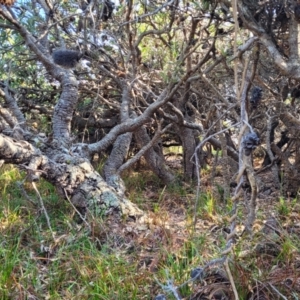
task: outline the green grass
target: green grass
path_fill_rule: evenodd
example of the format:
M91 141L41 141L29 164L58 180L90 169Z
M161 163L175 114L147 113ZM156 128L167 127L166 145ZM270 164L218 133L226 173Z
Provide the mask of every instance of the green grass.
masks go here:
M95 237L88 234L84 227L81 227L73 221L73 209L68 202L62 199L56 194L53 186L43 180L38 184L38 188L43 198L55 237L55 242L53 239L45 218L39 207L24 197L16 182L24 179L24 175L11 166L5 166L0 175L1 190L0 217L0 299L7 299L26 298L32 295L40 299L151 299L150 292L153 280L148 274L144 276L141 272L137 272L137 262L134 255L121 255L121 249L113 249L109 240L103 242L100 246ZM27 195L34 201L36 200L34 192L30 185L25 183L24 185ZM100 219L96 225L101 225Z
M93 229L91 234L85 226L74 221L74 210L68 202L58 196L53 186L42 179L37 185L50 219L54 239L38 203L34 190L28 182L23 184L24 192L18 183L24 181L25 174L10 166L4 166L0 171L0 299L28 299L33 296L39 299L105 299L128 300L152 299L162 291L158 283L164 284L171 278L177 286L190 278L190 271L219 256L226 242L222 226L229 225L218 221L228 214L229 204L219 202L209 193L201 192L196 212L201 228L191 226L193 220L195 195L192 188L180 184L166 187L154 176L148 172L140 173L128 172L129 177L124 176L127 188L128 198L141 206L145 210L150 210L154 222L137 231L134 224L128 224L124 219L117 224L107 219L89 219ZM270 274L278 267L288 271L291 278L299 271L294 265L294 261L299 255L300 237L296 234L288 234L281 228L284 234L274 242L280 243L280 251L277 257L272 257L263 253L259 255L252 251L245 257L241 258L240 254L246 249L254 249L254 245L262 240L260 233L251 240L246 236L238 240L231 262L232 273L241 299L247 299L251 286L255 289L257 285L270 282L284 295L292 295L292 292L276 282ZM294 201L290 204L282 198L273 208L285 220L299 212L299 205ZM189 284L179 289L181 296L187 298L193 294L197 285L199 289L202 284ZM175 227L181 222L185 222L178 232ZM153 191L155 195L148 198L149 191ZM263 218L265 214L261 212L258 217ZM207 284L215 285L208 279ZM175 299L169 294L167 299ZM240 213L240 220L244 216Z

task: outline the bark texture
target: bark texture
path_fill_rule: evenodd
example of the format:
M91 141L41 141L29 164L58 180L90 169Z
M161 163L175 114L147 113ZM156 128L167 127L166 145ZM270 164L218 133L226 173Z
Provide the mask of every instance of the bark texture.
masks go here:
M124 197L124 191L116 189L107 184L86 158L82 158L75 155L63 153L58 150L49 150L49 145L42 145L41 149L36 148L26 141L17 141L0 133L0 159L5 159L5 163L22 164L28 172L27 180L32 181L37 181L42 177L54 184L61 195L70 197L73 204L82 212L89 211L98 216L107 214L113 211L116 211L129 216L139 216L143 215L142 211ZM43 146L48 150L47 154L43 153ZM50 148L55 149L55 145L53 143Z
M181 139L183 151L183 156L184 176L185 180L189 181L197 178L196 169L196 165L193 159L192 158L195 152L196 144L194 131L195 130L184 127L178 126L177 127L178 134Z
M175 178L166 164L163 155L161 155L154 150L154 148L150 148L144 155L145 158L149 166L154 173L167 184L174 182ZM140 129L136 130L135 135L134 135L139 147L141 148L149 143L151 140L147 132L145 127L141 127Z

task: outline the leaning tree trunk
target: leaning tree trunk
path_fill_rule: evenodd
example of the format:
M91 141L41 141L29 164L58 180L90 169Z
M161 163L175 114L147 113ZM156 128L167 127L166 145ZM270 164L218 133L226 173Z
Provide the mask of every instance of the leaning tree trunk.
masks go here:
M185 180L189 181L197 178L197 170L196 165L194 161L193 156L195 152L196 146L195 135L194 130L186 127L177 126L177 131L182 143L183 151L183 156L184 176Z
M167 184L174 182L175 178L175 177L171 172L169 168L166 164L165 160L162 154L155 151L154 148L150 148L144 155L145 158L149 166L154 173ZM139 147L141 148L149 143L151 140L147 132L145 127L140 127L134 134L134 135Z
M113 144L113 148L104 166L104 176L108 184L113 187L120 191L124 190L120 176L118 170L122 165L128 153L130 146L132 138L132 132L128 132L119 136ZM120 110L121 121L124 122L129 118L130 99L131 99L130 95L129 88L125 83L123 87L122 102Z
M109 213L113 211L117 211L123 214L135 216L144 214L138 208L123 196L120 196L114 188L108 185L90 163L88 159L60 151L55 149L55 144L47 145L40 140L39 145L40 149L36 148L26 141L17 141L0 133L0 158L5 159L5 162L23 166L28 173L27 178L28 181L38 181L40 177L44 177L48 181L52 183L63 197L70 197L71 201L80 212L84 213L88 210L97 215L101 215ZM43 149L47 149L48 155L43 154ZM49 145L53 149L49 152Z

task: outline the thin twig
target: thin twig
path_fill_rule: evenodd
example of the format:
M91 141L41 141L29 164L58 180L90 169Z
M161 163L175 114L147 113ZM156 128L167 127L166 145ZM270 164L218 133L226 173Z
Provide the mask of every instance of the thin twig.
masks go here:
M253 127L249 124L247 120L243 120L243 121L248 127L251 133L254 133Z
M34 181L31 182L31 183L36 193L39 200L40 204L45 216L49 230L50 230L53 240L56 241L54 232L53 231L51 225L49 216L43 202L43 200L36 186Z
M268 283L273 290L277 293L279 293L277 294L285 300L288 300L288 298L287 298L282 294L277 290L279 289L277 289L270 283Z
M235 284L232 276L230 268L228 262L228 257L227 257L224 263L225 269L227 273L228 277L232 287L234 294L236 300L239 300L239 298Z
M166 284L165 285L160 283L157 278L155 278L157 282L165 292L173 294L176 300L181 300L181 298L178 293L177 290L179 289L173 283L173 279L168 278ZM167 277L169 277L168 271L166 270L165 270Z

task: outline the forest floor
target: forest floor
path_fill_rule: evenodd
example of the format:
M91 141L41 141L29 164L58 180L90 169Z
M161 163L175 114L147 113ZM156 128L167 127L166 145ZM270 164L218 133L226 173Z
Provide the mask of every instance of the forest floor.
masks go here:
M52 185L42 180L38 185L49 218L48 222L38 201L34 190L28 183L20 184L24 178L24 174L10 166L4 166L0 171L0 299L100 299L115 300L153 299L159 294L165 294L166 299L176 299L173 293L169 293L162 288L170 281L182 299L234 299L233 288L222 265L209 269L201 280L184 284L189 281L193 270L220 256L225 247L229 224L230 212L232 204L230 200L225 201L218 197L205 174L201 175L207 187L202 189L196 205L196 186L182 183L169 187L163 186L155 176L145 171L130 171L124 175L128 197L149 215L146 220L120 219L115 216L99 219L89 215L87 220L92 228L88 228L84 222L78 224L75 211L71 205L57 195ZM300 206L299 199L288 199L280 197L258 200L256 218L252 234L243 234L243 223L247 214L247 206L240 202L237 224L236 246L230 255L230 270L240 299L300 299Z

